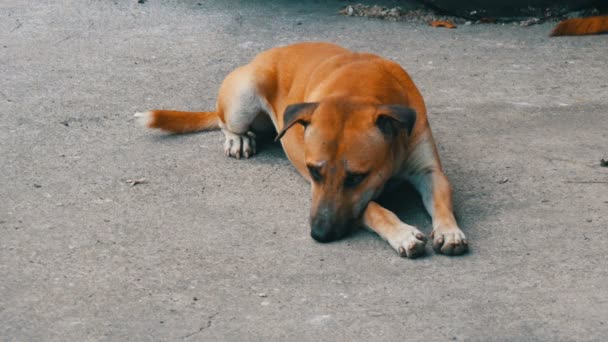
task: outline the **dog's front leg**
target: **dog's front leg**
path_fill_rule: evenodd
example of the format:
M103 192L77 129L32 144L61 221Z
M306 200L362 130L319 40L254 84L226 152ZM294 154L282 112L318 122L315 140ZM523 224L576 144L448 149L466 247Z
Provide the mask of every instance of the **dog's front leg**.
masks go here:
M459 255L465 253L468 248L468 243L464 234L458 226L453 214L452 203L452 191L448 179L438 166L433 168L418 172L409 177L411 182L421 195L425 207L432 218L433 230L431 237L433 240L433 247L436 252L448 255Z
M369 229L375 232L386 241L403 257L413 258L424 254L426 241L424 234L414 227L403 222L392 212L384 208L375 202L371 201L365 209L363 216L363 224Z

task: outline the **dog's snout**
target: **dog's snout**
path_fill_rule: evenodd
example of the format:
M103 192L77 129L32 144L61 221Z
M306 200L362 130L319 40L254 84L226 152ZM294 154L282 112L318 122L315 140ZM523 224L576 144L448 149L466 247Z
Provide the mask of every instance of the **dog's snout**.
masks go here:
M339 239L345 234L345 228L343 224L337 220L331 209L327 207L323 207L319 209L316 215L311 218L311 237L315 240L322 243L329 242Z
M330 219L325 210L321 210L316 216L311 219L311 237L315 240L319 242L329 242L335 239L334 234L332 230L332 224Z
M337 239L336 234L330 230L326 230L318 229L313 227L311 231L311 237L315 240L319 242L324 243L333 241Z

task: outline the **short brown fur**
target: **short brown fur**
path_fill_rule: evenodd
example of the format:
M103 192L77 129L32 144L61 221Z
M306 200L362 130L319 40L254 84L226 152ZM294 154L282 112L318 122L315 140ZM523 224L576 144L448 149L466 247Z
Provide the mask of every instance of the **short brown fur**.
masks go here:
M150 126L176 132L213 128L216 120L226 136L225 153L233 157L250 156L256 152L254 131L271 121L279 136L287 156L301 175L311 183L312 199L310 219L312 237L321 242L334 240L345 235L354 227L361 225L375 231L403 256L414 257L424 253L425 236L419 230L401 221L392 213L373 201L383 192L389 180L408 180L420 192L424 203L433 220L433 246L437 252L452 255L463 254L469 246L452 213L451 186L443 173L426 114L424 100L408 74L396 63L368 53L356 53L332 44L322 43L301 43L262 52L251 63L237 69L227 76L220 88L216 112L192 114L191 120L185 112L155 111ZM283 116L286 111L292 116L287 124Z
M550 35L553 36L563 36L590 35L595 34L608 33L608 16L595 16L593 17L568 19L561 22L553 29Z

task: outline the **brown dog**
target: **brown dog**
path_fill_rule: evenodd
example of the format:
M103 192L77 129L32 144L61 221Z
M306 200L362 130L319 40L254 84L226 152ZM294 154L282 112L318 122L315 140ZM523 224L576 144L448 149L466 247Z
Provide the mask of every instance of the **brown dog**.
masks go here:
M290 161L312 186L312 201L310 217L311 235L316 241L327 242L344 237L351 228L361 224L379 234L402 256L415 257L423 253L426 238L418 229L399 220L397 216L373 201L381 194L389 180L408 180L419 191L433 222L433 247L439 253L458 256L467 250L467 240L457 224L452 211L451 187L442 169L427 118L425 105L421 95L407 73L396 63L371 54L355 53L335 45L324 43L302 43L273 49L260 54L249 64L235 70L226 77L220 89L216 111L199 113L158 110L135 114L149 127L180 133L221 128L225 135L225 152L227 156L247 158L256 153L255 133L274 128Z

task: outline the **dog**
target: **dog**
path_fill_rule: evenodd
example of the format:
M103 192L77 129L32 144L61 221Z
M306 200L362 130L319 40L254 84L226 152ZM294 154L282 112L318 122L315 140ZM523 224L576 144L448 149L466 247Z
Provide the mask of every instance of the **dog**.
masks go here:
M342 238L355 227L362 226L375 232L386 241L403 257L414 258L425 253L426 236L415 227L403 222L392 212L379 205L375 200L385 190L389 181L409 181L420 194L426 209L432 217L432 244L435 251L447 255L459 255L468 251L468 241L455 220L452 208L452 188L443 171L426 114L425 103L419 91L409 76L399 64L370 53L357 53L333 44L309 42L274 48L261 53L248 64L231 71L220 87L216 110L211 112L185 112L169 110L155 110L134 114L145 126L176 133L221 129L225 136L224 152L228 157L248 158L256 153L256 134L263 132L278 132L276 139L280 141L288 158L298 171L311 185L310 234L317 242L328 242Z
M608 15L603 15L599 16L595 16L583 18L575 18L564 20L557 24L549 36L573 36L588 35L608 33ZM604 9L605 12L608 9Z

